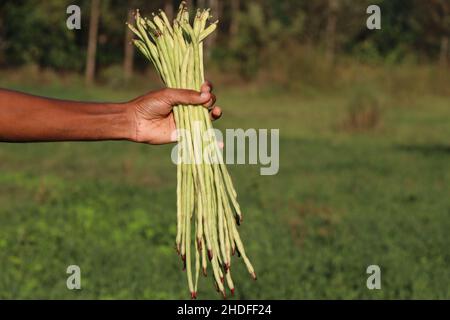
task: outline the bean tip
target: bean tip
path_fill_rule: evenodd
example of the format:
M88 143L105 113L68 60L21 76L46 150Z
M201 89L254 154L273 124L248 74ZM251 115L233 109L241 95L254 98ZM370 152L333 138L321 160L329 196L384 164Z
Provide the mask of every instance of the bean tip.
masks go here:
M255 280L256 282L257 278L257 277L255 272L252 272L251 275L254 281Z

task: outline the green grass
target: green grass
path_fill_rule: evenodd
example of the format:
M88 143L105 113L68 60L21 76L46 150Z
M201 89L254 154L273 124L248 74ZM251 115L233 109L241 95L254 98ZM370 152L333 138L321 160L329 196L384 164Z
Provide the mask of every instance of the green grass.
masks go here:
M232 263L237 298L258 299L360 298L369 299L388 298L450 298L450 240L448 233L450 226L450 111L447 97L418 95L406 101L376 91L381 103L381 122L376 128L365 131L346 130L341 127L354 92L349 90L304 96L285 92L218 88L219 104L224 108L224 118L215 124L220 128L280 128L280 172L274 176L259 176L259 166L230 166L245 217L240 231L258 275L258 281L252 281L241 261L235 258ZM176 228L176 170L170 159L171 146L148 146L122 142L89 143L0 144L0 298L45 298L79 299L90 298L183 299L189 297L185 275L174 247ZM119 101L133 97L138 92L100 88L85 91L80 87L70 88L54 85L40 87L15 87L36 93L64 98ZM80 265L82 273L82 290L72 292L66 288L66 267L72 264ZM366 267L372 264L380 265L382 273L382 290L366 289ZM200 281L199 298L218 298L210 275Z

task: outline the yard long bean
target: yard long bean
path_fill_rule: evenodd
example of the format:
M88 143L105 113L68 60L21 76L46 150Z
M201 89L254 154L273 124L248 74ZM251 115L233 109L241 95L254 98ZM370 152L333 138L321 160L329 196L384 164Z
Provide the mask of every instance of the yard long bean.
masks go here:
M192 298L197 298L200 269L206 277L208 258L212 269L212 278L218 291L225 297L225 282L233 295L235 289L231 274L231 257L237 249L252 277L256 279L255 271L246 253L236 226L242 221L242 214L237 199L237 194L217 143L208 111L204 108L181 105L174 107L174 117L178 131L177 170L177 225L176 248L182 259L187 275L188 285ZM216 30L218 21L208 24L211 17L209 9L197 10L191 26L189 12L185 2L182 2L172 25L165 13L161 10L150 18L143 18L137 10L135 16L135 25L128 26L138 38L132 41L145 57L152 62L161 78L167 87L199 90L204 80L203 41ZM196 250L192 258L192 249Z

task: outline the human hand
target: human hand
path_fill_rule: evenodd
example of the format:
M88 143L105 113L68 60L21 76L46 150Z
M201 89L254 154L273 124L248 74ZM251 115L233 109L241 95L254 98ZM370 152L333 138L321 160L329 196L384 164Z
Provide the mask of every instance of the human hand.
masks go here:
M222 113L220 108L214 105L216 101L216 97L212 92L212 84L206 81L202 86L200 92L183 89L172 89L168 88L151 92L128 103L131 117L134 117L131 136L133 141L137 142L153 144L163 144L175 142L173 133L176 129L176 126L173 111L173 107L179 105L193 105L205 107L209 109L212 120L219 119Z

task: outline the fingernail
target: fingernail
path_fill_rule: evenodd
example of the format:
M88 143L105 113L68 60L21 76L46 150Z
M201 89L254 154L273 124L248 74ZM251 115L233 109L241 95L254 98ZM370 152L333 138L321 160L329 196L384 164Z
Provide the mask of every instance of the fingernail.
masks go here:
M202 99L206 99L208 98L209 100L210 96L210 93L208 92L202 92L200 96Z

